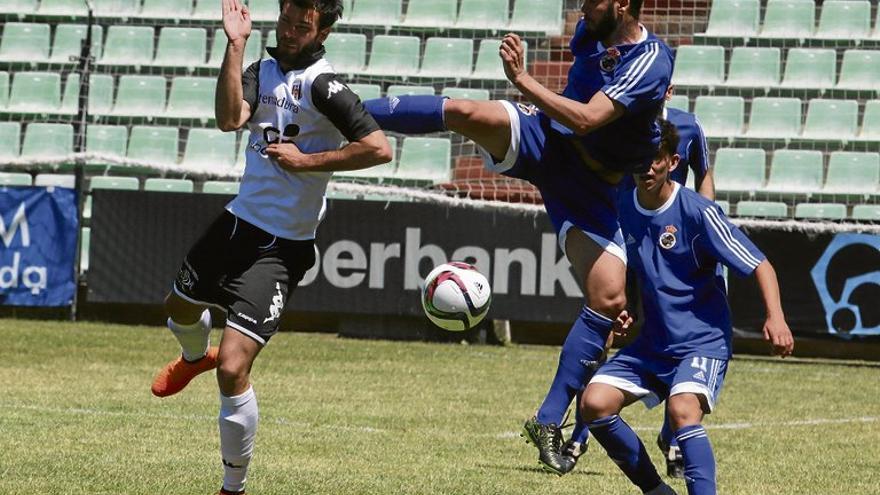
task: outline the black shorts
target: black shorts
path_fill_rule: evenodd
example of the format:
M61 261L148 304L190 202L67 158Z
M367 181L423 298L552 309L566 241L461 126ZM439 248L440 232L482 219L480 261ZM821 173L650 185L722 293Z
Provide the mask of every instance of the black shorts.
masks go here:
M227 312L227 325L238 330L263 345L277 332L281 314L288 299L306 272L315 262L314 240L295 241L279 238L224 211L192 247L186 256L174 283L174 291L183 298L193 303L219 306Z

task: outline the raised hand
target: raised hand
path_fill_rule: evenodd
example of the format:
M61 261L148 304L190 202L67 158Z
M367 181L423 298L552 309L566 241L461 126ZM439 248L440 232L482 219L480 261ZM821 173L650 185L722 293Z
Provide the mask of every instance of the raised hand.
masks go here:
M513 33L508 33L503 39L499 49L499 54L503 62L503 66L506 77L514 84L519 77L526 73L526 64L524 50L522 42L519 36Z
M234 43L239 42L244 43L250 35L252 26L250 14L248 8L241 3L241 0L222 0L222 13L224 30L229 42Z

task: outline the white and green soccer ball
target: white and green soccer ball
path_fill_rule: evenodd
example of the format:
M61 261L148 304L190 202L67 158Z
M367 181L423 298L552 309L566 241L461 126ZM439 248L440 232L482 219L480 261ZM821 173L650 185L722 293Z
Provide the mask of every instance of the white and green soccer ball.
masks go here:
M422 293L422 305L426 315L434 324L448 331L463 331L474 327L486 316L491 303L491 289L487 279L472 265L462 262L451 262L435 267L426 277Z

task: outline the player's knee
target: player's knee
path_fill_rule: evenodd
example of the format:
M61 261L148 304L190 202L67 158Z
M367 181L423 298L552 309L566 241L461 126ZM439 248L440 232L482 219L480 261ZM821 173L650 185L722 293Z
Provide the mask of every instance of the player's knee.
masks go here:
M582 395L579 407L582 417L587 422L589 422L618 413L619 411L615 400L604 393L602 388L592 386L588 386L586 390Z
M465 122L473 120L477 114L478 107L474 101L463 99L449 99L445 101L444 111L444 115L447 122Z
M164 304L165 314L177 323L186 325L196 322L201 316L203 308L193 304L183 299L172 291L165 297Z
M701 403L698 397L693 394L678 394L669 398L667 408L669 416L670 422L675 430L679 429L686 426L700 424L702 420L703 414Z
M241 361L229 359L225 360L220 359L217 369L217 380L221 393L226 396L234 396L241 390L247 387L249 376L249 369Z
M626 299L625 292L608 290L596 295L590 299L589 307L595 311L610 319L616 319L626 307Z

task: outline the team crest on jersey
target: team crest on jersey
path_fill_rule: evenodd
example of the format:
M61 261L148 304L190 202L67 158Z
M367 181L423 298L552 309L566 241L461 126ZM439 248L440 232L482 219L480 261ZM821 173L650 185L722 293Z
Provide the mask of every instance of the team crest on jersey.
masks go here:
M302 93L302 81L298 80L296 80L293 84L291 88L291 93L294 99L299 100L301 99Z
M517 103L516 105L520 112L528 116L533 116L537 115L538 110L536 106L531 104L527 105L522 103Z
M619 51L616 47L610 47L603 56L600 61L600 69L606 72L610 72L614 70L617 66L620 60L621 55Z
M675 235L678 231L676 227L672 225L665 226L665 231L660 235L659 239L659 243L661 247L665 249L669 249L673 248L676 244L677 240Z

